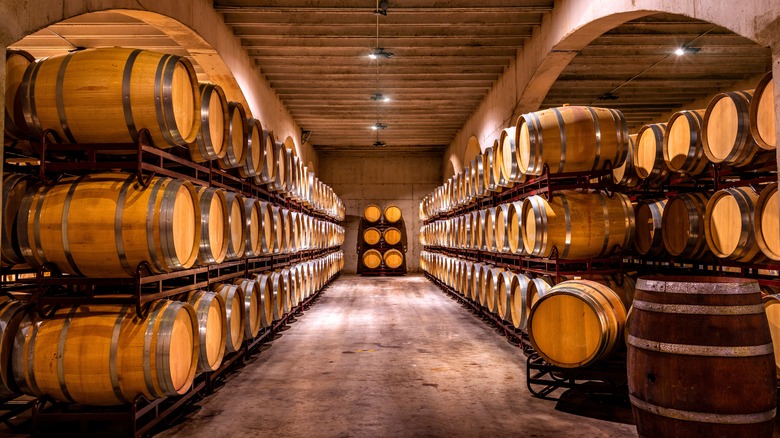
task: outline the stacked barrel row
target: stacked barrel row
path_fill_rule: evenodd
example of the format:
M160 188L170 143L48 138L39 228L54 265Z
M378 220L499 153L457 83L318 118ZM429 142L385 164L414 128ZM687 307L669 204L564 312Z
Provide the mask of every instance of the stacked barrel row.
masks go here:
M344 205L329 186L320 181L297 155L292 138L278 143L272 131L264 127L259 120L247 117L247 112L241 103L228 101L220 86L213 84L198 84L193 67L187 58L137 49L113 48L81 50L36 61L25 51L8 51L6 65L6 139L41 139L45 131L51 130L57 138L66 143L128 143L137 141L142 129L148 130L153 143L157 148L187 147L192 162L201 163L213 161L222 169L235 171L243 178L258 185L265 184L268 189L338 221L344 220Z
M627 310L633 301L634 281L627 277L620 283L615 277L601 276L593 280L567 279L553 286L550 277L531 278L519 272L484 263L473 262L423 250L421 254L421 268L466 299L475 303L517 329L527 331L534 349L550 363L566 368L584 366L606 357L614 351L622 342Z
M87 305L60 308L50 317L42 319L19 301L0 297L0 341L3 367L0 371L0 397L6 398L21 393L37 396L48 396L55 400L90 405L118 405L132 402L139 395L152 399L188 392L196 374L218 370L226 354L239 351L265 328L269 328L326 285L343 268L343 253L339 251L320 258L224 283L212 284L209 290L195 290L181 296L179 300L160 300L152 302L146 315L138 318L132 306L104 305Z
M384 209L375 204L370 204L364 208L358 231L358 242L357 246L358 262L357 273L363 275L379 275L388 273L401 274L406 274L406 263L405 256L407 249L407 236L405 222L400 208L395 205L388 205Z

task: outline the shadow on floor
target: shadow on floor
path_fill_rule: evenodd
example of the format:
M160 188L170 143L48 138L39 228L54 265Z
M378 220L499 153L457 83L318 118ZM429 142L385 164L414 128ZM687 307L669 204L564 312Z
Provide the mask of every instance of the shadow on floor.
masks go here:
M632 412L631 406L628 401L621 397L617 397L609 395L601 395L591 394L571 389L562 393L556 405L555 409L559 411L590 418L617 423L626 424L635 424Z

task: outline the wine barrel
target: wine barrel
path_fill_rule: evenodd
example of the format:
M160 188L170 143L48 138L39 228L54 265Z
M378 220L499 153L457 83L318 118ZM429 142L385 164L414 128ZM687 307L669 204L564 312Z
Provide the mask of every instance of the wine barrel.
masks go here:
M231 230L227 223L230 212L224 191L216 188L198 187L197 192L200 216L200 231L198 264L209 264L222 263L227 255L229 242L231 238Z
M270 280L273 302L273 317L274 321L280 320L285 314L285 299L286 292L284 279L280 271L276 271L270 274Z
M709 252L706 240L704 218L708 199L708 195L701 193L686 193L670 198L665 206L662 219L662 236L665 248L672 256L685 258L696 259L700 258Z
M636 212L636 223L634 243L635 249L640 255L651 256L659 256L665 253L665 248L662 235L662 224L663 212L667 202L666 198L658 201L644 203L638 206Z
M680 111L673 114L667 124L663 142L663 160L670 171L677 173L691 175L697 175L703 172L709 165L709 161L704 153L702 142L702 129L703 119L706 109Z
M271 205L271 217L273 225L270 231L273 235L274 248L273 249L273 254L281 254L286 252L287 250L286 246L287 240L285 240L285 227L286 225L284 215L285 208L274 205Z
M252 258L257 257L263 254L262 241L261 233L263 232L261 215L263 214L261 208L261 202L255 198L245 198L244 203L244 213L245 219L244 235L245 239L244 250L244 257Z
M2 218L3 224L2 235L1 258L2 266L8 266L25 263L19 244L17 233L17 222L20 211L20 207L26 193L33 184L33 180L28 176L21 174L3 173L2 200Z
M614 168L621 165L626 157L628 145L628 136L627 123L622 113L618 110L594 107L568 106L539 111L521 115L516 124L516 143L518 150L518 164L521 172L530 175L541 175L546 164L550 173L576 172L603 168L608 160Z
M509 320L515 328L524 330L526 328L528 312L527 298L528 294L528 288L531 283L531 280L523 274L517 274L512 282L509 300Z
M738 166L749 164L761 150L751 136L749 121L749 109L754 90L737 91L718 94L711 100L704 115L702 131L702 140L704 153L711 162L728 164Z
M227 250L225 260L234 260L243 257L245 250L246 239L245 230L247 222L244 204L246 198L234 192L225 192L225 198L227 203L229 236Z
M525 250L522 239L522 201L517 201L508 204L508 208L506 224L506 231L510 253L521 255L525 253Z
M23 82L25 72L29 66L35 62L35 58L26 51L18 50L6 50L5 90L5 140L11 139L22 140L30 137L31 135L24 118L22 102L23 98L21 91L21 86Z
M634 167L639 178L647 180L651 182L658 183L666 181L669 175L669 170L664 160L663 146L665 142L666 123L658 123L645 125L638 131L635 143L636 153L634 156Z
M392 249L387 251L383 254L384 265L391 269L395 269L399 268L403 265L404 261L404 257L403 253L396 249Z
M259 176L260 178L260 182L267 184L272 184L275 180L276 165L278 158L276 154L275 139L273 131L263 130L262 135L262 143L265 151L263 165Z
M288 152L284 144L277 141L274 147L274 156L276 161L274 163L274 176L269 188L273 191L283 193L287 190L287 181L289 169L287 168L288 156Z
M551 289L533 305L528 322L528 334L535 351L548 362L563 368L574 368L590 364L608 356L615 350L622 338L626 315L626 310L618 295L605 285L590 280L573 280L558 284Z
M20 325L26 314L24 303L20 301L10 299L4 296L0 298L0 365L0 396L4 399L12 398L20 392L14 381L11 365L13 347L15 338Z
M384 218L386 222L392 223L396 223L402 219L402 213L401 209L397 206L393 205L390 205L384 208Z
M199 121L200 125L195 141L188 144L191 160L200 163L223 158L227 152L230 121L227 100L223 90L219 85L201 83L200 88L201 105Z
M155 147L163 148L195 142L199 130L201 101L196 74L191 63L184 57L137 49L115 48L100 48L75 51L45 59L33 64L26 70L21 88L24 117L27 125L39 138L47 128L52 130L64 141L71 143L128 143L136 140L140 129L148 128Z
M480 291L483 286L483 280L484 270L486 265L479 263L474 263L472 266L472 275L471 284L469 290L469 295L466 297L475 302L478 302L479 298Z
M482 285L480 289L478 298L479 304L490 312L494 312L497 292L499 285L502 269L491 266L484 270L482 278Z
M376 223L381 219L382 215L382 211L380 207L374 204L370 204L364 208L363 213L363 217L367 222L372 223Z
M392 227L385 230L382 235L385 242L389 245L396 245L400 243L402 239L402 235L401 231L397 228Z
M496 207L496 217L494 225L495 237L495 243L496 251L502 253L510 253L510 241L508 237L509 217L510 204L502 204Z
M213 285L213 291L221 295L225 302L225 307L226 311L225 318L227 328L226 347L226 352L236 352L240 350L244 338L245 316L246 318L245 305L245 298L243 290L240 286L221 283Z
M369 227L364 230L363 235L363 240L366 244L370 245L374 245L378 244L381 238L381 233L378 229L373 227Z
M502 187L499 182L495 177L495 173L493 172L495 157L495 151L492 147L488 147L483 152L483 160L484 186L486 194L487 196L492 192L498 192L502 190Z
M543 278L536 277L530 281L526 291L525 306L526 304L526 313L529 314L534 305L544 296L545 296L552 287L550 283L552 280L548 281Z
M756 237L757 243L763 254L767 257L775 261L780 261L780 212L778 194L778 183L772 183L763 189L755 204L754 232Z
M758 84L754 92L749 109L749 122L751 134L753 138L761 149L768 150L772 150L776 149L775 113L774 98L774 89L772 72L770 70L762 79Z
M23 322L13 347L13 371L16 384L28 395L47 396L57 401L100 406L128 404L141 394L149 400L183 394L190 390L196 371L200 347L196 312L190 304L167 300L153 301L147 317L139 318L132 306L110 305L85 305L58 309L50 318Z
M485 220L483 229L484 233L485 250L489 252L497 252L496 237L496 225L498 212L496 207L491 207L486 209Z
M499 141L497 138L490 149L491 149L493 153L493 157L492 166L490 170L492 172L494 181L496 182L497 189L501 190L504 188L509 187L515 185L506 178L501 169L501 153Z
M163 177L153 178L148 188L144 189L137 183L135 175L109 173L62 179L52 187L38 186L28 191L20 204L17 225L20 252L27 263L36 268L51 262L63 273L99 278L112 278L134 276L138 264L143 261L149 262L150 268L155 274L193 267L197 257L200 228L200 217L195 189L189 182Z
M638 280L636 297L627 326L629 398L630 397L639 436L688 436L771 437L773 431L777 395L776 378L772 341L757 283L751 280L722 277L645 277ZM713 383L728 381L726 386Z
M630 309L635 295L636 281L629 276L625 275L619 277L616 275L604 275L600 274L590 275L582 272L581 276L559 276L559 283L565 281L586 279L592 281L602 284L610 288L620 299L626 309ZM545 285L539 285L544 289Z
M525 179L525 174L521 172L518 163L518 151L517 144L516 127L513 126L502 130L499 139L499 153L495 156L498 158L499 166L504 177L508 182L513 183L523 182Z
M640 180L635 168L634 163L636 152L635 140L637 135L632 133L629 137L626 159L621 165L613 167L612 172L612 178L615 185L622 188L631 188L635 187L639 184Z
M245 110L242 104L238 102L228 102L228 116L229 124L227 132L227 142L225 155L220 158L218 162L220 168L227 170L228 169L239 168L243 165L247 158L248 128L248 124Z
M716 257L746 262L753 260L760 252L755 236L754 225L755 204L759 195L750 187L735 187L721 190L715 193L708 202L705 212L704 225L706 240L710 250Z
M283 297L283 310L285 314L290 313L293 307L292 301L295 293L294 286L291 282L290 273L290 267L286 267L281 270L281 278L284 292Z
M217 370L221 365L226 349L227 332L226 311L224 298L218 293L199 290L190 292L187 296L186 302L195 309L198 325L199 346L197 372L209 372Z
M263 131L261 121L250 117L246 122L247 126L247 132L246 155L245 159L238 169L240 175L244 178L252 178L257 184L262 183L262 178L256 178L261 174L265 159L266 151L263 142Z
M274 218L274 214L273 205L264 201L260 201L260 219L259 223L260 229L261 248L262 255L270 255L274 253L274 249L276 245L275 239Z
M624 194L616 193L611 198L601 193L584 193L572 191L561 191L554 194L550 202L537 195L526 198L523 202L522 209L523 224L522 235L525 251L529 254L544 257L551 257L553 248L557 248L559 259L577 259L610 255L618 245L622 248L627 248L631 243L634 232L634 212L630 200Z
M256 281L248 278L234 280L234 285L239 286L244 293L244 339L253 339L258 333L261 327L261 322L263 309L260 301L261 297L259 295L261 292Z
M768 295L763 295L762 298L763 304L769 327L773 345L776 376L780 379L780 295L776 294L770 294Z
M369 269L375 269L381 266L382 260L382 256L380 252L376 250L368 250L363 253L362 260L363 266Z
M485 186L484 175L484 162L482 154L480 153L472 160L471 169L471 177L472 185L476 193L476 198L483 198L488 194L487 190Z

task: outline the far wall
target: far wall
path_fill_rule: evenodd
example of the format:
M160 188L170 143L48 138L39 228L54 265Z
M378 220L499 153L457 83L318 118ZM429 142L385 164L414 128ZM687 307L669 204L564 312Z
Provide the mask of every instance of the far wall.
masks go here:
M346 233L345 243L342 247L345 255L345 273L355 273L358 261L356 250L358 239L357 233L363 210L366 205L373 203L383 207L393 203L401 208L406 227L408 245L407 258L407 268L409 272L419 271L419 256L421 248L419 241L419 230L422 224L419 218L419 205L422 199L441 183L441 153L377 152L372 151L364 153L338 152L322 152L318 154L319 162L319 176L321 180L332 187L337 195L344 201L346 208L346 218L344 222Z

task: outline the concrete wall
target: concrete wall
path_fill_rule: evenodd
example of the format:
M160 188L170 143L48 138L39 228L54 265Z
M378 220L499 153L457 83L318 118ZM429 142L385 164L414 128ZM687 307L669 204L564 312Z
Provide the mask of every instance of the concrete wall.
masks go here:
M328 152L321 152L319 156L320 162L320 178L334 189L344 202L346 207L346 217L345 221L346 237L343 248L345 255L345 272L355 272L358 260L356 252L358 228L363 209L367 205L373 203L383 207L390 204L398 205L401 209L404 217L408 239L407 266L410 272L419 270L419 255L421 248L419 241L419 230L422 224L419 218L419 204L423 197L439 185L442 178L440 165L441 155L437 153L392 153L374 152L361 154Z

